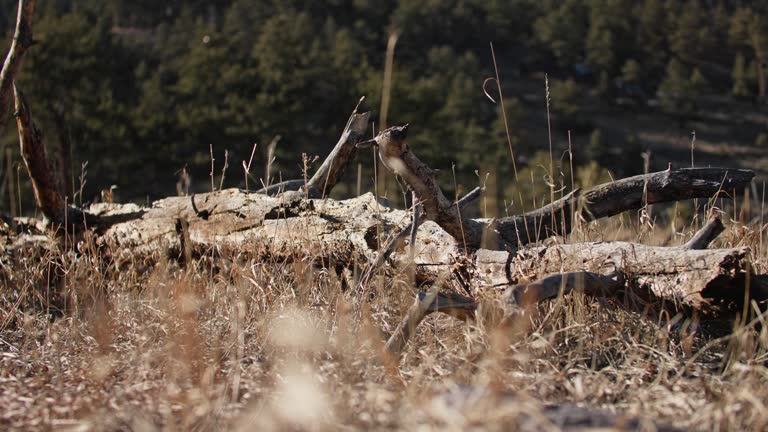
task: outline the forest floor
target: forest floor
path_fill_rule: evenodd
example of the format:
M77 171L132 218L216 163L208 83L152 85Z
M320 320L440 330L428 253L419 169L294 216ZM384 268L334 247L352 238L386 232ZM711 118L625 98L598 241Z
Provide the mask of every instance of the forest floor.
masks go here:
M501 330L492 299L481 303L477 321L465 323L441 314L429 315L398 362L381 354L383 342L413 301L414 286L406 270L372 281L369 298L344 290L335 272L309 264L314 257L298 255L290 262L258 261L243 255L215 258L205 255L184 270L174 261L119 271L114 264L90 255L53 251L49 256L22 256L13 267L3 260L0 310L0 428L29 430L384 430L560 430L542 414L549 404L569 404L647 419L689 430L765 430L768 426L768 331L765 314L753 314L753 321L700 324L685 317L625 311L610 301L576 294L543 303L527 334L515 336ZM646 243L682 243L694 229L688 227L647 229L616 218L572 234L568 241L629 239ZM754 265L765 271L768 258L760 230L731 221L715 246L751 246ZM68 304L69 310L51 315L41 304ZM640 423L639 430L653 430L651 423Z

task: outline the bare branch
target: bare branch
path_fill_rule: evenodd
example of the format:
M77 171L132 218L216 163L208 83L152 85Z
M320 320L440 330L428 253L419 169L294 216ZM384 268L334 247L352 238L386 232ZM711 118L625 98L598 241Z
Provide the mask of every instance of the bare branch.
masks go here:
M36 4L36 0L19 0L18 4L17 21L12 44L4 63L0 76L0 127L4 124L8 117L11 110L11 101L13 93L13 84L20 69L24 55L28 48L34 44L32 32L32 20Z
M400 354L414 332L419 323L428 315L433 312L442 312L463 320L473 318L476 305L472 299L453 293L439 293L435 291L429 292L420 292L417 297L413 305L409 308L401 322L388 340L385 346L385 351L393 357L397 358Z
M706 249L712 241L714 241L725 229L720 218L718 217L712 217L684 246L685 248L695 250Z
M711 198L724 191L741 190L748 186L754 176L754 172L749 170L714 168L693 168L663 171L636 176L600 185L585 191L577 190L546 206L522 215L503 218L494 221L469 219L462 216L455 205L446 198L434 177L434 171L416 157L405 141L408 129L408 125L392 127L383 131L375 138L383 163L389 170L403 178L424 204L427 218L437 223L458 241L472 248L479 248L484 238L491 248L517 247L544 239L550 236L567 234L571 231L573 214L584 220L590 221L619 214L627 210L638 209L647 204L685 200L695 198Z
M754 172L749 170L717 168L687 168L675 170L668 170L631 177L600 185L583 192L578 190L544 207L522 215L503 218L498 221L498 231L506 243L517 244L520 237L520 246L546 238L554 234L568 234L572 228L571 214L575 214L586 221L590 221L619 214L627 210L638 209L644 205L698 198L710 198L727 191L742 190L749 185L754 176ZM528 236L525 229L526 223L530 227L538 227ZM552 214L559 217L553 218L558 226L552 227ZM644 199L644 191L647 187L647 203Z

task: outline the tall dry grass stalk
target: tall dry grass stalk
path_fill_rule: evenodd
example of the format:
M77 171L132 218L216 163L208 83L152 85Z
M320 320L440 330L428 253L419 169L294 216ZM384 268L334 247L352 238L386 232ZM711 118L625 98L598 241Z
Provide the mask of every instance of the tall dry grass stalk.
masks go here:
M388 114L391 96L392 86L392 80L394 68L394 60L395 50L398 39L398 32L392 32L389 36L386 49L384 74L382 84L382 91L379 122L379 129L384 131L388 126Z

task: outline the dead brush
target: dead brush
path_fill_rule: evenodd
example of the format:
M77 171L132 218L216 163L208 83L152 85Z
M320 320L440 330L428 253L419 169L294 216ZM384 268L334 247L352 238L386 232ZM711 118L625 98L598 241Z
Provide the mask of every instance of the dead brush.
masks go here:
M707 429L716 424L759 429L764 423L766 336L762 314L718 340L681 326L611 306L608 302L576 293L541 305L523 324L530 330L513 335L500 326L501 318L491 296L479 306L478 319L468 325L447 316L428 316L399 364L388 364L379 354L384 338L411 302L412 283L405 272L366 301L347 293L335 271L318 264L317 258L297 250L290 261L269 259L265 250L250 258L237 251L219 250L215 261L228 263L212 270L209 253L203 253L184 270L176 265L158 265L148 273L135 267L120 272L100 270L115 265L96 255L81 268L70 266L67 290L79 285L80 312L50 321L33 308L14 306L12 292L6 289L2 298L6 317L12 317L1 333L5 350L0 365L4 375L16 377L3 394L9 410L2 421L6 426L81 427L115 430L129 428L174 428L204 430L260 427L329 430L345 425L357 428L440 428L463 424L490 428L522 422L519 397L528 398L526 414L544 407L538 401L616 408L628 414L648 414L683 427ZM471 403L453 411L437 411L436 396L466 388L490 390ZM14 270L14 278L35 276L40 284L50 264L37 258ZM84 292L101 293L110 303L86 302ZM32 292L40 287L29 284L17 287ZM299 417L294 415L299 400L304 409Z

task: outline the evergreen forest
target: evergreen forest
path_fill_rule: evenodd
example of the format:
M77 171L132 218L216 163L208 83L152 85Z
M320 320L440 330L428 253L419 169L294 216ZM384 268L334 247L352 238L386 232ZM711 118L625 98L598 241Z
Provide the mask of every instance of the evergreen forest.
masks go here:
M514 202L549 198L549 183L567 189L578 183L639 173L645 166L690 165L697 139L703 144L696 164L714 164L726 157L764 174L759 155L768 147L766 109L766 63L768 59L768 3L760 1L694 0L309 0L51 0L39 3L34 32L37 43L27 54L18 84L26 94L70 195L77 202L99 201L99 191L112 185L122 201L144 202L178 193L179 178L188 174L193 192L210 191L211 156L215 166L215 188L219 187L226 153L228 169L221 187L245 187L242 163L247 163L256 143L250 185L302 177L302 169L328 154L361 96L367 96L362 108L372 111L375 126L411 123L409 144L433 167L441 169L441 184L466 191L484 182L495 187L496 206L514 207ZM24 170L19 168L18 135L10 122L3 135L2 208L8 210L8 187L27 188ZM16 1L0 0L0 21L8 47L15 18ZM360 187L373 190L373 157L364 151L359 157ZM388 43L393 50L391 85L384 84ZM354 195L358 172L349 172L345 193ZM385 193L395 197L401 193L393 182ZM509 193L517 183L524 192ZM390 99L384 113L381 97ZM30 201L21 208L31 212Z

